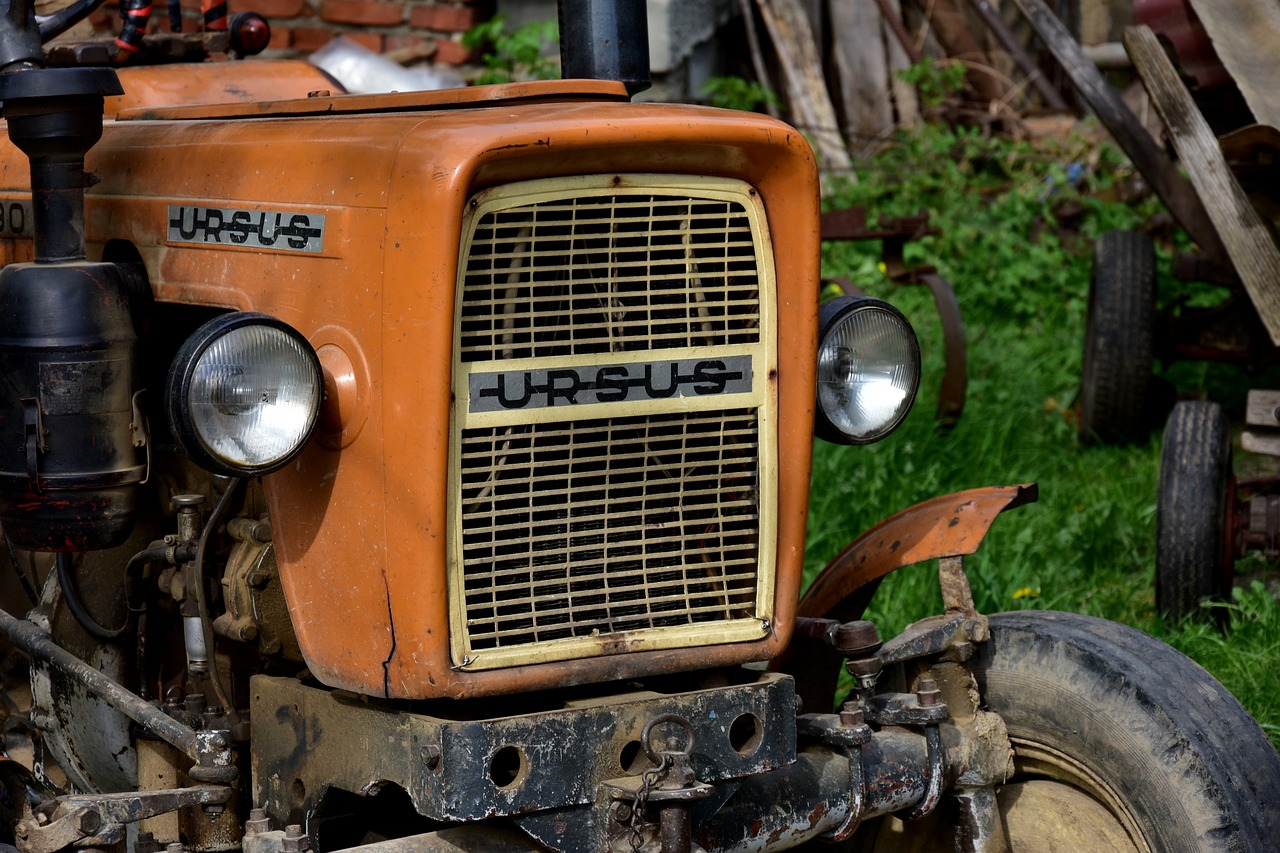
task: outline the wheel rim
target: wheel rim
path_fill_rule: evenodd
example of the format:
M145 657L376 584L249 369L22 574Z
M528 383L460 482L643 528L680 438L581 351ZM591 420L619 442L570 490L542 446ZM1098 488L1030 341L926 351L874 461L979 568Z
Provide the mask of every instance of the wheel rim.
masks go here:
M1154 853L1121 798L1104 780L1080 762L1043 744L1020 738L1010 738L1015 750L1015 776L998 790L997 799L1012 853L1047 853L1058 850L1105 850L1120 853ZM945 817L936 812L923 820L905 823L891 816L883 820L873 845L868 848L876 853L920 853L953 848L952 829Z

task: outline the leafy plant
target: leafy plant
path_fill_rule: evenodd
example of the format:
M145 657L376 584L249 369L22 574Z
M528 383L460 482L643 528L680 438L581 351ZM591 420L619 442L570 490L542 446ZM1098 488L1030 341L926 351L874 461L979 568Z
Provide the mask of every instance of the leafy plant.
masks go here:
M922 105L926 108L937 107L964 87L966 69L962 61L951 59L936 60L927 58L898 72L899 77L906 82L917 87Z
M701 87L700 92L713 106L744 111L754 111L763 106L778 106L779 102L777 95L768 87L755 80L750 80L737 76L710 77Z
M558 24L550 20L527 23L508 32L504 15L500 14L473 27L462 35L462 44L469 49L483 51L482 58L486 68L474 81L480 85L510 82L527 79L554 79L560 76L559 67L555 59L546 55L548 48L558 43Z

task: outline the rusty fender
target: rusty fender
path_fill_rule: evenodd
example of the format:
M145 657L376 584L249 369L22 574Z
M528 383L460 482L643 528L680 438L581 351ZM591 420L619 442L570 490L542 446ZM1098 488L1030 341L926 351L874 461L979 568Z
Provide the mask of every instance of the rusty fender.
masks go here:
M864 589L898 568L933 559L969 555L976 551L997 516L1006 510L1034 502L1038 496L1037 486L1033 483L1013 486L978 488L936 497L910 507L883 521L860 536L836 556L817 576L800 601L798 615L802 617L847 619L859 616L841 614L842 605Z

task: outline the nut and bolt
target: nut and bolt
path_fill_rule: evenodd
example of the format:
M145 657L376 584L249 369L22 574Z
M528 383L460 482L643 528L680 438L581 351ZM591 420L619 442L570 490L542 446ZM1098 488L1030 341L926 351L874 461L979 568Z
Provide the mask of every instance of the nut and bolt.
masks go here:
M847 727L854 727L863 725L865 721L863 710L855 705L847 703L840 709L839 716L841 725Z
M921 706L934 706L941 703L941 692L933 678L925 677L920 680L916 695L918 701Z
M433 744L429 744L423 747L422 753L424 762L428 769L434 771L438 769L440 765L442 755L441 748L437 745Z
M282 853L303 853L309 849L309 841L303 833L300 825L294 824L286 826L285 835L281 842L281 848Z
M244 826L244 833L246 837L256 835L270 831L271 822L264 808L252 808L249 817Z

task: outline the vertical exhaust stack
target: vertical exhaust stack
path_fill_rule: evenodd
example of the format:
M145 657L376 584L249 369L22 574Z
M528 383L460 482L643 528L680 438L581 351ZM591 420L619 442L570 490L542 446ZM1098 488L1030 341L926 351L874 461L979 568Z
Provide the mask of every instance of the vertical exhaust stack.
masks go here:
M37 67L0 75L0 95L10 138L30 159L36 261L6 266L0 276L0 525L11 543L26 550L79 551L110 547L126 539L134 520L137 486L146 474L136 446L141 441L141 418L135 414L133 379L136 340L128 298L128 279L116 264L88 262L85 239L85 154L101 137L104 96L123 92L114 71L108 68L43 69Z
M623 83L631 96L648 88L651 82L650 74L646 0L559 0L559 21L562 73L563 78L615 80Z

